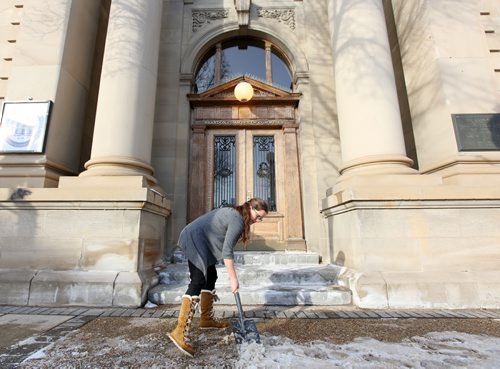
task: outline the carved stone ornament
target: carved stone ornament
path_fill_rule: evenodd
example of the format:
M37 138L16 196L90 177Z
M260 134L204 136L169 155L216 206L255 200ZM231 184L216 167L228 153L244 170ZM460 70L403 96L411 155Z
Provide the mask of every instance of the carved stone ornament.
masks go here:
M192 31L195 32L206 24L219 19L227 18L229 13L229 9L192 9Z
M248 26L249 24L249 17L251 4L251 0L235 0L235 7L237 12L238 18L238 24L241 26Z
M283 23L288 26L293 30L295 29L295 10L292 8L257 8L258 17L268 18L272 18L277 20L278 22Z

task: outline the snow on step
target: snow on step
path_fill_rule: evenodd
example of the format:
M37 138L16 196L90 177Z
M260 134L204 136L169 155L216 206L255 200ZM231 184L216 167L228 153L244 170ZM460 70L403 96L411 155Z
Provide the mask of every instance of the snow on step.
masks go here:
M351 303L351 292L346 288L338 285L338 276L342 268L335 265L320 265L318 254L294 253L263 253L247 252L235 254L236 267L240 284L240 291L243 304L294 305L345 305ZM189 283L189 273L187 263L179 259L180 263L170 264L160 273L160 284L150 289L148 294L149 300L157 304L178 304ZM229 291L229 287L226 269L223 265L217 265L218 279L216 286L222 304L234 304L234 295Z

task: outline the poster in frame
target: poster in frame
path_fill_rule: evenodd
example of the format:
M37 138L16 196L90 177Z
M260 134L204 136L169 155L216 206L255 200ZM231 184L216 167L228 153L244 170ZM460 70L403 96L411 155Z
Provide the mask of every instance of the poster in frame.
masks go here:
M0 125L0 153L43 153L45 144L47 131L52 103L51 101L24 101L20 102L4 102L2 109Z

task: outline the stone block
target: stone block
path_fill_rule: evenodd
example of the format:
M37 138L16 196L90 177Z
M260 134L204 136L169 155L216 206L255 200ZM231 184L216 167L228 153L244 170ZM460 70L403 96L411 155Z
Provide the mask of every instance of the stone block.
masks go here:
M366 308L451 308L459 309L464 308L480 308L484 305L493 306L498 303L498 299L495 295L500 289L500 284L491 277L498 277L498 272L491 272L495 275L464 272L428 272L408 273L402 272L400 273L366 273L352 280L352 286L356 305Z
M81 255L82 239L76 239L66 238L58 239L56 234L54 237L0 237L1 249L0 268L23 269L29 269L33 270L42 269L52 269L56 270L73 269L78 265Z
M128 272L120 272L117 277L115 283L115 287L113 293L113 306L135 307L139 307L145 302L147 293L149 287L158 284L159 279L157 274L151 271L147 272L136 273Z
M110 211L109 209L87 210L83 211L77 208L64 210L47 212L45 223L45 232L49 235L59 235L59 237L85 238L91 235L94 237L114 237L118 238L123 237L124 225L124 218L121 210L115 211Z
M131 239L100 238L84 239L80 267L86 270L117 271L133 271L137 270L140 255L138 255L138 241Z
M112 306L113 288L117 273L115 272L91 271L41 271L32 279L31 290L29 300L29 305L60 305L107 306Z
M480 303L478 308L483 308L498 309L500 305L500 271L496 270L497 271L479 271L474 273L475 278L477 282L477 292Z
M353 293L353 301L355 305L364 308L387 308L389 303L388 300L386 283L381 273L373 272L371 273L367 273L360 275L353 275L347 283L349 284Z
M13 305L27 305L29 300L30 287L30 283L36 273L35 271L23 270L0 269L0 304Z

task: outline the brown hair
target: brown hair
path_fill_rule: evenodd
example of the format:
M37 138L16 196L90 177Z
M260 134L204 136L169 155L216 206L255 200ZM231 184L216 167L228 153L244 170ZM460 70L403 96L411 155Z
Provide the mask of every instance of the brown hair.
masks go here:
M252 198L246 202L241 205L234 207L240 214L243 217L245 226L241 238L245 245L248 241L250 236L250 227L252 223L251 214L251 207L258 211L263 210L268 214L268 207L267 202L259 198Z

